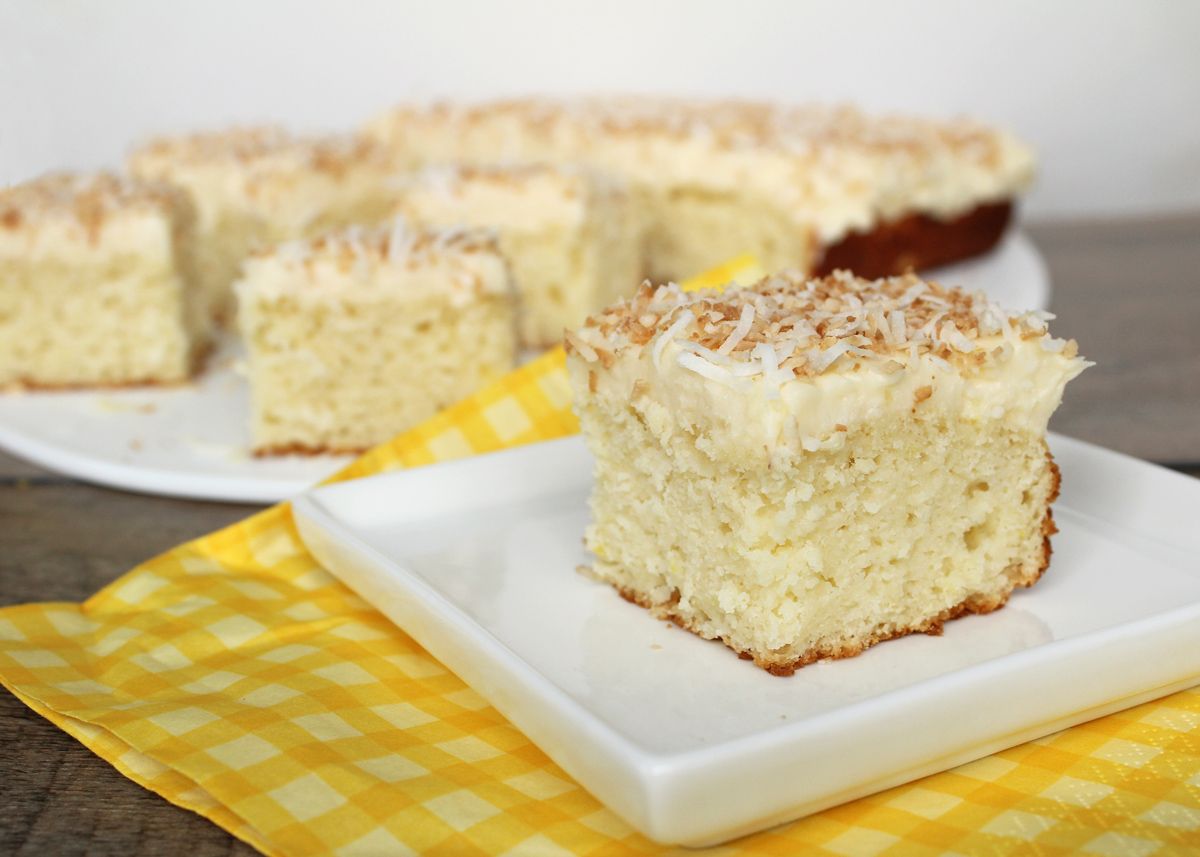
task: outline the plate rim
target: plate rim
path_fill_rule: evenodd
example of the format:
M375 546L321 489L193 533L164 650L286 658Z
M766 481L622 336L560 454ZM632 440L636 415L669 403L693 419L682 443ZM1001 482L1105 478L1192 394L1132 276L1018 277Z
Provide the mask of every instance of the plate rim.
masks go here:
M88 455L72 449L45 442L24 432L16 431L0 420L0 450L54 473L96 485L155 496L221 502L252 504L280 502L317 486L311 483L286 478L227 476L172 470L161 467L145 467ZM331 470L337 464L331 458Z

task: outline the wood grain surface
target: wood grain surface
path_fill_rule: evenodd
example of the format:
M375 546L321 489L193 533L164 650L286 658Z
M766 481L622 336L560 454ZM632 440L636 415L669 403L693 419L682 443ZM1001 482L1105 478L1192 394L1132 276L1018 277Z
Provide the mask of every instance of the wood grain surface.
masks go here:
M1063 404L1050 423L1053 430L1152 461L1174 465L1200 465L1200 216L1165 220L1047 226L1029 230L1049 263L1053 288L1051 308L1059 317L1051 324L1056 335L1077 338L1082 353L1097 364L1071 383Z
M1078 338L1083 353L1098 364L1072 383L1052 429L1200 476L1200 214L1160 220L1059 224L1028 229L1050 263L1056 334ZM196 857L255 852L218 828L140 788L7 694L0 694L0 855L154 855L180 852ZM137 563L180 542L211 531L252 513L255 507L149 497L87 486L0 454L0 605L47 600L82 600Z

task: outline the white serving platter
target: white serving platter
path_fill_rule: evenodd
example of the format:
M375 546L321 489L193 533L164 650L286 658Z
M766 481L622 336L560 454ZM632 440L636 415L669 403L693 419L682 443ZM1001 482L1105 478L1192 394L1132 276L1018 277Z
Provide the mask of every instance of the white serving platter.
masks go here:
M233 336L224 337L204 372L192 382L177 386L62 392L13 392L0 394L0 449L53 471L93 483L145 493L188 498L267 504L291 496L327 477L353 459L349 456L300 456L254 457L251 452L249 387L242 372L242 346Z
M250 454L249 391L240 371L240 347L230 336L197 381L177 387L102 391L0 393L0 448L48 469L83 480L139 492L200 499L267 503L289 498L342 468L350 459L343 456L289 456L257 458ZM928 273L944 282L984 290L1001 304L1015 308L1047 308L1050 288L1046 265L1027 236L1016 231L995 251L986 257Z
M1050 440L1064 477L1052 565L1036 587L1016 593L1003 611L949 622L942 637L912 636L882 644L854 659L813 664L786 678L771 676L725 649L655 619L605 586L578 574L592 458L578 437L318 488L294 501L294 517L305 542L322 563L477 690L581 784L645 835L662 842L708 846L932 773L1200 682L1200 482L1063 436Z

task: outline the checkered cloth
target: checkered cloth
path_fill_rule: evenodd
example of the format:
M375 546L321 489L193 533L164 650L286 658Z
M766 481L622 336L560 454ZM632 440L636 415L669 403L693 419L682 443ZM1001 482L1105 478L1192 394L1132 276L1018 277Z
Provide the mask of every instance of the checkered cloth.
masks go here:
M285 503L149 560L83 603L26 604L0 611L0 683L142 786L206 817L269 855L381 855L435 851L451 854L652 854L664 850L640 836L588 794L468 687L320 567L301 543ZM1138 855L1200 853L1200 688L1101 719L730 844L722 854L1065 854ZM575 431L561 351L554 351L355 462L337 478L351 478L558 437ZM739 261L698 282L723 282L748 268Z

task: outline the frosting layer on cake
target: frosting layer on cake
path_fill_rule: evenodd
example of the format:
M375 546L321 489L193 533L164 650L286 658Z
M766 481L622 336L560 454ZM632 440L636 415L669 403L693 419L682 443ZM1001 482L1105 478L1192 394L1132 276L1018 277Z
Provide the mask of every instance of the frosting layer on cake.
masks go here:
M648 396L652 410L689 415L720 443L732 444L747 456L777 455L840 445L849 425L917 408L1002 421L1024 432L1043 433L1067 383L1087 366L1075 343L1050 336L1045 312L1008 313L981 293L969 294L908 276L869 281L841 272L811 281L796 272L784 272L746 289L686 293L673 285L643 286L632 300L610 308L567 337L567 347L581 356L596 396Z
M798 224L809 226L819 244L831 245L847 235L918 211L944 220L965 213L983 203L1010 200L1026 188L1034 175L1032 150L1011 135L969 119L937 120L897 115L870 116L848 106L788 106L742 101L695 101L646 97L575 100L523 99L468 105L401 106L380 116L368 126L367 133L413 163L458 159L471 161L522 160L577 161L620 174L654 192L752 196Z

